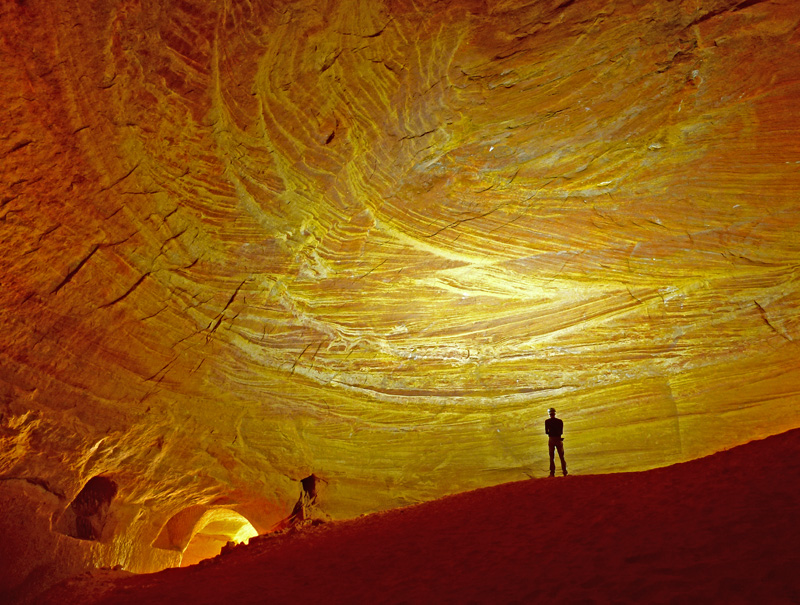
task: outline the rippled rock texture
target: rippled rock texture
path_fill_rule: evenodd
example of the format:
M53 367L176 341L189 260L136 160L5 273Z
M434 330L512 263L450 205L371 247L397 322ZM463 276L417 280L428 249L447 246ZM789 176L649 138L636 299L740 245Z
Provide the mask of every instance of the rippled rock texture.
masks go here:
M317 477L317 507L334 519L437 497L449 492L547 473L543 421L551 405L566 422L567 460L575 473L644 469L689 459L800 425L800 283L800 15L793 0L669 0L405 1L17 0L0 4L0 239L0 497L24 530L2 520L14 556L0 583L17 589L92 563L144 571L175 563L209 514L233 536L248 522L263 533L291 511L305 478ZM85 495L94 477L104 489Z

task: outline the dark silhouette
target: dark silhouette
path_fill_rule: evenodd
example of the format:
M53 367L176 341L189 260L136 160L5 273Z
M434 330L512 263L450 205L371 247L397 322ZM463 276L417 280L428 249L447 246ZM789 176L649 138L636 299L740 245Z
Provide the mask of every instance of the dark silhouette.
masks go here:
M278 531L307 524L315 525L324 521L320 518L321 512L316 508L318 482L326 482L313 474L301 480L301 491L300 496L292 511L288 517L280 521L272 527L271 531Z
M568 475L564 454L563 437L563 421L555 417L556 411L553 407L548 410L550 416L545 423L545 432L549 437L548 443L550 463L550 477L554 476L555 472L555 466L554 455L556 449L558 451L563 475Z

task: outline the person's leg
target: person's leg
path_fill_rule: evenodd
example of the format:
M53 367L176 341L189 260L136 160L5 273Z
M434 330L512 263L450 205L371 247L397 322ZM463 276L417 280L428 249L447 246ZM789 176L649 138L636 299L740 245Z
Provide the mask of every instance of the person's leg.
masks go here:
M563 475L567 475L567 470L564 453L564 449L563 442L559 441L557 445ZM554 473L555 467L554 468L554 461L551 465L551 472Z
M548 448L549 448L550 470L550 475L554 475L555 471L554 451L556 446L553 439L549 439Z

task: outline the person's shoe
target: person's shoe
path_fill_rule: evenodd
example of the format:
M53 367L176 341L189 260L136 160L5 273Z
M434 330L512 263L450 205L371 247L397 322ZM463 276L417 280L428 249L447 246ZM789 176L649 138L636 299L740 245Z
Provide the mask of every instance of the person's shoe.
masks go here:
M565 469L563 472L563 476L567 476L568 474L568 473Z
M553 477L555 476L555 473L554 472L550 472L550 475L548 476Z

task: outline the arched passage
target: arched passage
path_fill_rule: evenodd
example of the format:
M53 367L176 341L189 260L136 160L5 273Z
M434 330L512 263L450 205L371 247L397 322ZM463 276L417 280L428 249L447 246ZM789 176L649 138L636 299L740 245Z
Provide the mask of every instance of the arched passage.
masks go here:
M209 508L202 506L193 506L180 511L167 522L157 538L153 543L154 547L173 550L178 550L182 552L181 566L192 565L202 560L216 556L229 541L237 543L245 542L259 534L246 517L233 510L225 508Z

